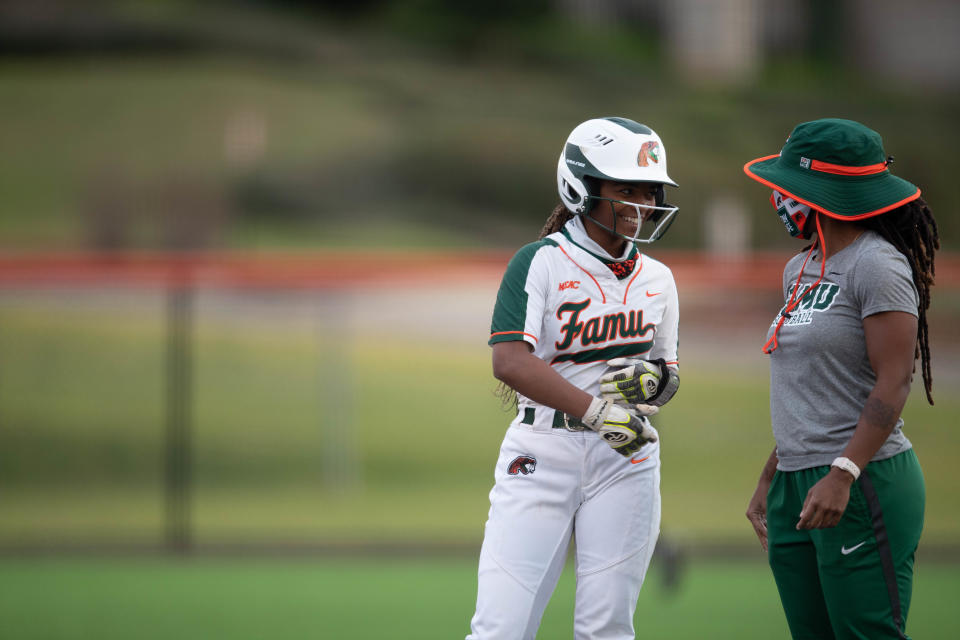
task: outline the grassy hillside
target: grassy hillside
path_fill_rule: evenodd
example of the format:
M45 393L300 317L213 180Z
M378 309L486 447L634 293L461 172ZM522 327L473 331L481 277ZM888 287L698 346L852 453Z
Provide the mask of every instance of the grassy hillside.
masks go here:
M712 206L731 198L747 209L754 223L752 242L757 247L785 246L790 242L773 216L764 190L744 177L740 169L747 160L777 151L795 123L835 115L861 120L882 133L897 174L921 184L940 220L945 245L956 250L957 222L945 214L959 204L951 182L960 165L952 146L958 135L956 96L899 94L852 76L819 75L801 66L773 66L753 84L742 87L695 87L683 83L649 51L625 49L610 57L592 40L575 41L577 47L598 53L596 60L544 46L541 59L529 54L537 45L526 43L527 55L471 55L417 46L375 30L350 29L315 21L302 23L297 37L310 43L309 54L288 57L213 49L188 52L0 58L0 145L15 152L0 157L0 248L208 246L212 247L510 245L535 233L555 202L555 166L562 141L573 126L586 118L618 113L652 125L669 148L670 173L682 186L670 196L681 208L681 218L664 241L664 247L703 247ZM632 42L621 33L609 42Z

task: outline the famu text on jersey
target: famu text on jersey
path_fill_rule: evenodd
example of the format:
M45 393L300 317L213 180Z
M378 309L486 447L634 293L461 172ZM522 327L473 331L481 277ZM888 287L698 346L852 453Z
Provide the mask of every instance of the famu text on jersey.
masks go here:
M584 322L580 321L580 315L591 303L590 298L579 302L567 302L560 305L557 311L558 319L563 320L564 315L569 314L569 321L560 327L563 338L554 344L558 351L569 349L577 336L584 347L623 338L632 338L643 337L656 329L654 323L643 324L643 310L631 310L627 313L619 312L589 319Z

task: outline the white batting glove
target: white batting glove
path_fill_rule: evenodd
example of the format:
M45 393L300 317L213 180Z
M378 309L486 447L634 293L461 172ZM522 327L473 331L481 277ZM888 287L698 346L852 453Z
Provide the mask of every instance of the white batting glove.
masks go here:
M679 386L679 377L675 370L667 366L663 359L651 361L632 358L617 358L607 361L608 366L618 369L605 374L600 379L601 397L630 408L640 405L661 407L672 398Z
M648 421L608 400L595 397L582 420L585 425L598 432L608 445L623 456L630 456L648 442L657 442L657 434L650 425ZM657 407L650 406L651 413L645 413L641 415L652 415L659 411Z

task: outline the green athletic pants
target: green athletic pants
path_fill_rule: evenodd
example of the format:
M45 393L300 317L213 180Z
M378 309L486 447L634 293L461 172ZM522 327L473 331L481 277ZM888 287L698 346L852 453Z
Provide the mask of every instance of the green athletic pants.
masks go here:
M925 489L922 471L912 448L885 460L871 462L851 488L850 501L840 522L835 528L798 531L796 526L803 503L810 488L830 471L829 465L792 472L776 471L770 487L767 500L768 556L792 636L796 640L857 640L906 639L905 626L910 602L915 554L923 524Z

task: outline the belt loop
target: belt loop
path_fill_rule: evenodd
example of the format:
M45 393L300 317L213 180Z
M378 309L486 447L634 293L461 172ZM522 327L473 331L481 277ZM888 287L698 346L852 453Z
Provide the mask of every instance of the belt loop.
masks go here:
M568 416L563 412L558 410L554 410L552 415L551 428L561 428L570 431L585 431L589 430L580 420L572 416ZM523 416L519 423L523 424L530 425L535 425L536 413L537 409L534 407L524 407L523 412ZM549 410L547 407L542 410Z

